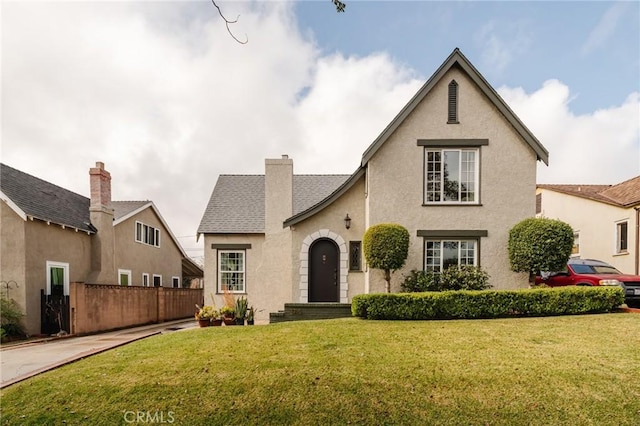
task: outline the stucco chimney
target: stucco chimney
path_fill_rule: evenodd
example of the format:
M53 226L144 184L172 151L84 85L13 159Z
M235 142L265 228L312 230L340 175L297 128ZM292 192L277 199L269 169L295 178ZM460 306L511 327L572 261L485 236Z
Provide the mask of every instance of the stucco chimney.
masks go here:
M102 162L96 162L96 168L90 168L90 203L89 210L91 223L96 230L96 234L92 236L91 245L91 272L87 279L89 283L104 284L117 284L117 274L115 268L115 233L113 225L114 212L111 206L111 174L106 171Z
M287 155L282 155L282 159L265 159L265 233L270 234L282 232L283 228L283 222L287 219L292 216L293 208L293 160L289 159Z

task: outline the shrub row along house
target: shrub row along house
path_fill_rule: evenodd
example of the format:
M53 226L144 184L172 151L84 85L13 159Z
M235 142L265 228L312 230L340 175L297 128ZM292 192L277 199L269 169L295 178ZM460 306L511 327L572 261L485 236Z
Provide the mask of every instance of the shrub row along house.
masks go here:
M262 313L258 319L266 319L267 312L280 310L286 302L349 302L354 295L384 291L385 285L381 271L368 269L362 256L362 237L368 227L380 223L397 223L409 229L411 238L408 258L404 269L393 276L392 291L399 291L402 274L414 269L441 271L451 265L477 265L488 271L494 288L507 289L527 286L527 275L510 272L507 250L508 230L522 219L535 216L536 161L548 162L548 152L463 54L456 48L433 75L366 150L356 171L350 175L299 175L293 173L293 160L287 157L265 160L265 175L220 175L198 229L205 241L205 293L221 293L226 289L239 294L246 294Z
M604 261L627 273L640 274L640 175L615 185L567 185L541 184L537 186L536 197L536 215L559 219L571 225L574 231L574 245L572 253L574 257L592 258Z
M42 297L49 295L69 296L70 282L84 282L94 284L118 284L124 286L169 287L181 287L192 279L203 277L202 269L190 260L152 201L111 201L111 175L99 161L90 171L90 199L5 165L1 165L0 188L0 216L1 220L0 275L4 290L19 304L25 314L24 320L27 334L40 334L44 315Z

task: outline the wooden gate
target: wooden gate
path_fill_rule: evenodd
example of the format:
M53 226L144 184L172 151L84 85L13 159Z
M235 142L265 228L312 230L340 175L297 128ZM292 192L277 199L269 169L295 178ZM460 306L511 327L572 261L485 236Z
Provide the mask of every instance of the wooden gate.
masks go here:
M46 295L44 290L41 290L41 333L47 335L57 334L62 331L69 333L70 329L70 303L68 295Z

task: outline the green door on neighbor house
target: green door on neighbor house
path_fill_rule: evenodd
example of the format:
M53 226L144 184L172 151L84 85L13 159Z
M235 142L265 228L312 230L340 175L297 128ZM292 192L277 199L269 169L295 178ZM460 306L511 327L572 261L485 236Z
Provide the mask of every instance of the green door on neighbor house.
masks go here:
M329 239L319 239L312 244L309 251L309 287L308 302L339 302L339 249L335 242Z

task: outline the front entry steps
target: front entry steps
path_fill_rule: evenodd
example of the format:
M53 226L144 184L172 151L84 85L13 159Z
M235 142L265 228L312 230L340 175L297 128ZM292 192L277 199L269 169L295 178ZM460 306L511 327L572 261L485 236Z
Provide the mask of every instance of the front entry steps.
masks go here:
M270 313L270 324L282 322L306 320L328 319L350 317L352 316L350 303L331 303L318 302L314 303L285 303L284 310L274 313Z

